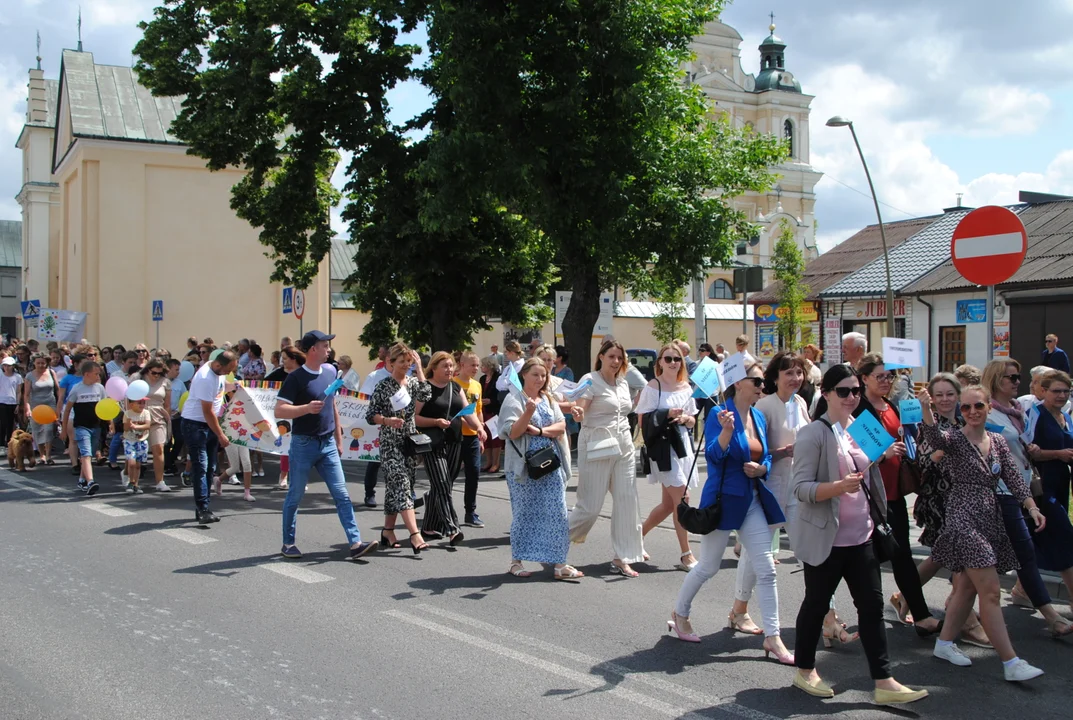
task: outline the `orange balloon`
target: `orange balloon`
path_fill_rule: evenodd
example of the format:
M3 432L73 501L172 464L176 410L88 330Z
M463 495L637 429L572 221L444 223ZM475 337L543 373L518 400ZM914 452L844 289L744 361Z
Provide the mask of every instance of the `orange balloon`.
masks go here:
M47 405L38 405L32 409L31 416L34 421L40 425L47 425L56 422L57 416L54 409Z

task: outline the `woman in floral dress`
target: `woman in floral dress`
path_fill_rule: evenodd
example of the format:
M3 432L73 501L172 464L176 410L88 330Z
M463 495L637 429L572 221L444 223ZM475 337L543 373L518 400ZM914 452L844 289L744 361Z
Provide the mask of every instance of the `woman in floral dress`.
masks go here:
M380 437L380 449L381 465L385 473L384 530L381 539L381 548L399 548L394 532L396 516L401 515L410 536L410 543L415 555L429 547L419 532L414 510L413 489L416 478L416 458L404 455L405 439L417 432L414 419L416 402L428 402L431 397L430 387L425 378L418 354L403 343L398 343L390 348L385 367L391 374L377 384L370 399L367 415L373 424L381 426ZM415 366L415 376L407 376L410 366Z

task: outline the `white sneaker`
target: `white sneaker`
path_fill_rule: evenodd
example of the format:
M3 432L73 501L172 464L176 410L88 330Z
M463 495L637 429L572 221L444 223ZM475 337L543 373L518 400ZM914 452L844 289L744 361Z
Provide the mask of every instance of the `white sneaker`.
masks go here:
M955 644L941 645L937 642L933 650L933 656L947 661L956 666L963 667L967 667L972 665L970 658L963 654Z
M247 493L244 493L244 500L247 501L251 502L255 501L255 497L251 494L249 492L245 492Z
M238 476L230 476L230 478L228 482L230 485L240 485L241 481L236 477Z
M154 487L157 492L171 492L171 488L164 481L160 481L162 482L157 483Z
M1043 675L1044 671L1031 665L1022 659L1018 659L1016 662L1009 666L1004 666L1004 676L1007 681L1014 682L1020 682L1030 680Z

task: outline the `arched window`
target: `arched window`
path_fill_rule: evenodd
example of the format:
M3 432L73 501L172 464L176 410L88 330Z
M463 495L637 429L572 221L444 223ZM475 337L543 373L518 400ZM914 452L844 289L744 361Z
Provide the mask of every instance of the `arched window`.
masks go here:
M794 136L794 127L791 120L787 119L784 123L784 136L789 152L791 158L795 157Z
M731 300L735 300L735 295L733 286L725 280L718 279L710 284L708 295L708 299Z

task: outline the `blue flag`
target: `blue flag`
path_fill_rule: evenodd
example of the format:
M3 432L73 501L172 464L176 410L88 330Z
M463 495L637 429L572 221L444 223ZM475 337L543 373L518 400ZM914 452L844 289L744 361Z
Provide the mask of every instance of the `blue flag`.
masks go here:
M340 378L331 383L325 390L324 395L325 399L330 398L340 390L344 386L344 381Z
M882 455L895 441L880 422L871 412L863 412L848 428L846 432L855 441L871 462L877 461Z
M463 416L475 414L477 402L475 402L468 405L459 411L452 419L458 418Z
M915 398L908 398L900 401L899 405L900 417L902 424L920 424L923 420L922 409L920 401Z

